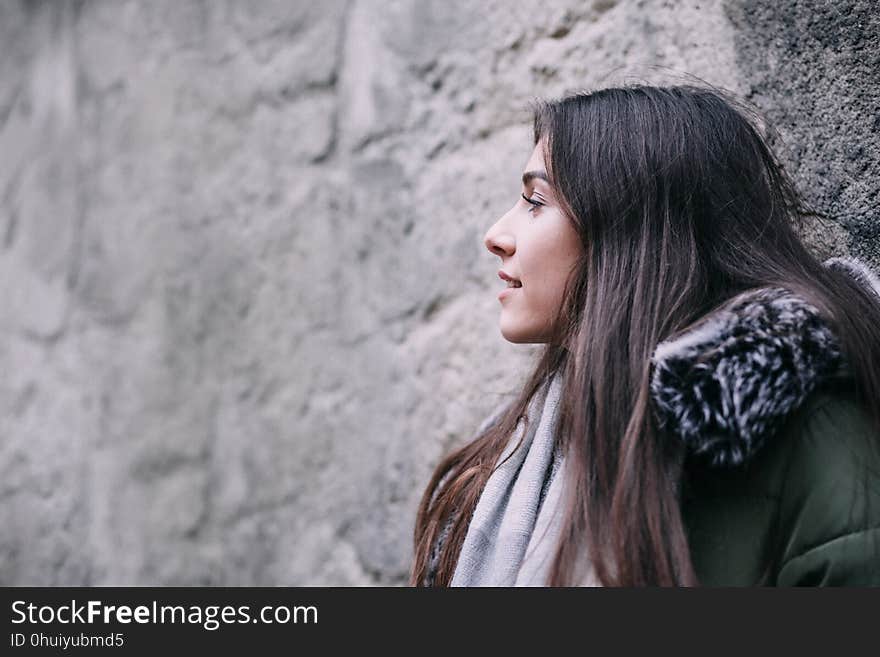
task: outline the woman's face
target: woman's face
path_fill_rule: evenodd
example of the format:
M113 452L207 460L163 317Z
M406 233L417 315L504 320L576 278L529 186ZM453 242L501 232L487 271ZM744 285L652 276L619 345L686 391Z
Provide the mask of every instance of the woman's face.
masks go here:
M582 252L580 239L569 219L564 215L558 200L546 179L546 171L541 141L535 147L524 169L522 195L510 210L495 222L486 233L484 242L489 251L501 258L501 271L522 283L520 288L503 288L499 297L501 305L500 330L505 339L514 343L534 343L547 342L554 318L561 304L565 284Z

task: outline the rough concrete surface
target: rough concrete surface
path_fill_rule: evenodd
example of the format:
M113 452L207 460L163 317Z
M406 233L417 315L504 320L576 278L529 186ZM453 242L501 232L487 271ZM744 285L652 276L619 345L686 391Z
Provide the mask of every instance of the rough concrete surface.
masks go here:
M495 1L462 0L208 2L164 0L153 2L2 2L0 10L0 585L398 585L407 580L415 508L432 468L447 450L468 440L480 420L519 383L536 347L508 344L498 332L498 261L481 243L485 231L518 197L518 174L531 152L528 100L633 79L661 82L686 73L731 90L754 103L781 131L783 156L812 203L831 214L832 223L807 236L819 250L880 260L877 218L880 26L871 1Z

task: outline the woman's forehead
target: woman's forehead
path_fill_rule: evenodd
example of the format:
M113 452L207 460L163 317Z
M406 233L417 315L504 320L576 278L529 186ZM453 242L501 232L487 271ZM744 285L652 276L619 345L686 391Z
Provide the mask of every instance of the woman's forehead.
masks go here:
M539 141L534 147L526 165L526 171L533 170L545 170L545 165L543 151L543 142Z
M527 185L535 179L539 179L549 183L540 142L535 146L529 159L525 166L522 176L522 181L523 185Z

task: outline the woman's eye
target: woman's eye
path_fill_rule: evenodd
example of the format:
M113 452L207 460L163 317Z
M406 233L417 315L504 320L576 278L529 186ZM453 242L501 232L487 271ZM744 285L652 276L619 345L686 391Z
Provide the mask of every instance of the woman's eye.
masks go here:
M544 204L529 198L528 198L523 194L520 196L528 203L532 206L527 211L531 213L538 207L544 206Z

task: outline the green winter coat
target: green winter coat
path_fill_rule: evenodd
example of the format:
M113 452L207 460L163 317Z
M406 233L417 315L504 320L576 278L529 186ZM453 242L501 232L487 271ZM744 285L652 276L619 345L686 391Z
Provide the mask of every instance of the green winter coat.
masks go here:
M652 359L652 398L660 427L675 440L683 440L690 450L681 486L681 506L692 558L700 584L713 586L880 585L880 435L865 406L857 401L851 371L840 352L836 336L812 306L786 290L767 288L742 294L705 318L701 325L659 345ZM851 258L834 258L825 264L850 273L880 297L880 281L863 263Z
M697 467L691 470L684 482L682 507L695 569L702 585L731 586L763 584L781 586L808 585L880 586L880 438L863 408L847 392L830 390L814 393L803 408L794 413L783 430L744 467L720 472Z

